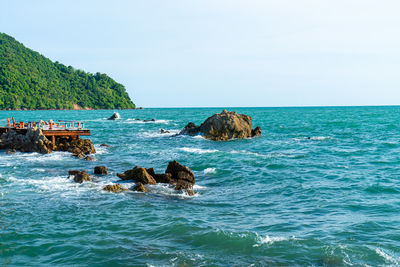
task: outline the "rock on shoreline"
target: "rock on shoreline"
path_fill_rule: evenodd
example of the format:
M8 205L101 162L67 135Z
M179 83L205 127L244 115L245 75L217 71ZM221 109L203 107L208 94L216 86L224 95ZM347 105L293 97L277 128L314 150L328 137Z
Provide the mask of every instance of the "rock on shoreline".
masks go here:
M96 153L96 151L91 140L87 139L70 140L63 138L56 138L56 143L54 144L45 136L40 128L35 127L33 128L29 128L25 134L20 134L13 130L3 133L0 137L0 149L9 149L14 151L29 152L36 152L44 154L52 153L50 152L55 151L67 151L73 153L76 157L81 158L86 158L88 154L92 154Z
M261 129L258 125L255 129L252 129L251 117L247 115L243 114L239 114L235 112L229 112L224 109L221 113L217 113L206 119L200 126L196 126L195 124L191 122L186 125L181 131L178 135L188 135L192 136L196 135L201 134L204 138L216 141L226 141L232 139L243 139L257 136L261 135Z

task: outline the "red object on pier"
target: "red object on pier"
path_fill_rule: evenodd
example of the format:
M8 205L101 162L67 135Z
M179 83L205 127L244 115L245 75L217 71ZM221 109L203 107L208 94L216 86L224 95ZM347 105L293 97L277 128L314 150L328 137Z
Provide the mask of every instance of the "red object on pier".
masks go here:
M16 118L12 117L13 125L14 129L16 125L15 124L15 119Z
M8 121L8 127L11 127L10 119L8 118L7 117Z

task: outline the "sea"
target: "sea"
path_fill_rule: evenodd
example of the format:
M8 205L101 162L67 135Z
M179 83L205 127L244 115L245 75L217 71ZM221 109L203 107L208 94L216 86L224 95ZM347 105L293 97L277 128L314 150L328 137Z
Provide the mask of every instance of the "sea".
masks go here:
M24 153L6 154L5 150L0 151L0 266L400 266L400 106L380 107L312 107L290 108L226 108L227 110L250 115L254 126L262 126L262 136L244 140L216 141L205 140L200 136L173 136L189 122L200 123L224 108L151 108L140 110L119 110L122 119L114 121L106 120L113 114L112 110L66 111L0 111L0 125L6 126L8 118L15 117L16 121L63 120L84 121L91 132L91 138L97 151L93 161L78 159L66 152L54 152L50 154ZM162 174L172 159L193 169L196 180L194 197L178 192L166 184L149 185L146 194L130 191L118 194L102 191L106 184L121 183L116 175L136 166L151 168ZM68 170L84 170L91 174L97 165L107 166L109 175L95 177L93 182L78 184L68 177ZM122 182L126 188L134 187L134 181ZM169 130L170 134L160 134L160 129ZM102 147L103 142L111 147Z

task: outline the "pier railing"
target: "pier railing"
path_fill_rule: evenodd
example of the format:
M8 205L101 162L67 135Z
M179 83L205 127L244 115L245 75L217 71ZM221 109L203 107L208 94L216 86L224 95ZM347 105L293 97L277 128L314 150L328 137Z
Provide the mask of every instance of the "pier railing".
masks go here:
M84 127L88 122L58 120L57 124L53 120L47 121L39 120L41 121L20 122L16 122L14 117L12 117L12 120L8 119L7 127L0 127L0 134L13 130L21 134L25 134L29 128L37 127L41 129L43 134L48 138L55 144L56 138L64 138L72 140L80 139L80 136L90 136L90 130Z

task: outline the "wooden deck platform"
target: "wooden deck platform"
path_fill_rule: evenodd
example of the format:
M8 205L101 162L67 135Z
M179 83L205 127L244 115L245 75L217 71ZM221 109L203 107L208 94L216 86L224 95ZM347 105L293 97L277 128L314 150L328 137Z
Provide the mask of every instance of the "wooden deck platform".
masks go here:
M70 122L68 127L68 122L64 122L59 121L59 124L51 122L47 124L32 122L25 123L23 122L15 123L14 117L12 119L13 123L11 124L9 119L7 127L0 127L0 135L9 131L14 131L20 134L26 134L27 130L32 127L37 127L41 128L44 135L55 144L56 137L68 139L72 140L76 140L80 139L80 136L91 136L90 130L83 127L84 123L80 122L77 123L78 127L74 127L74 122Z

